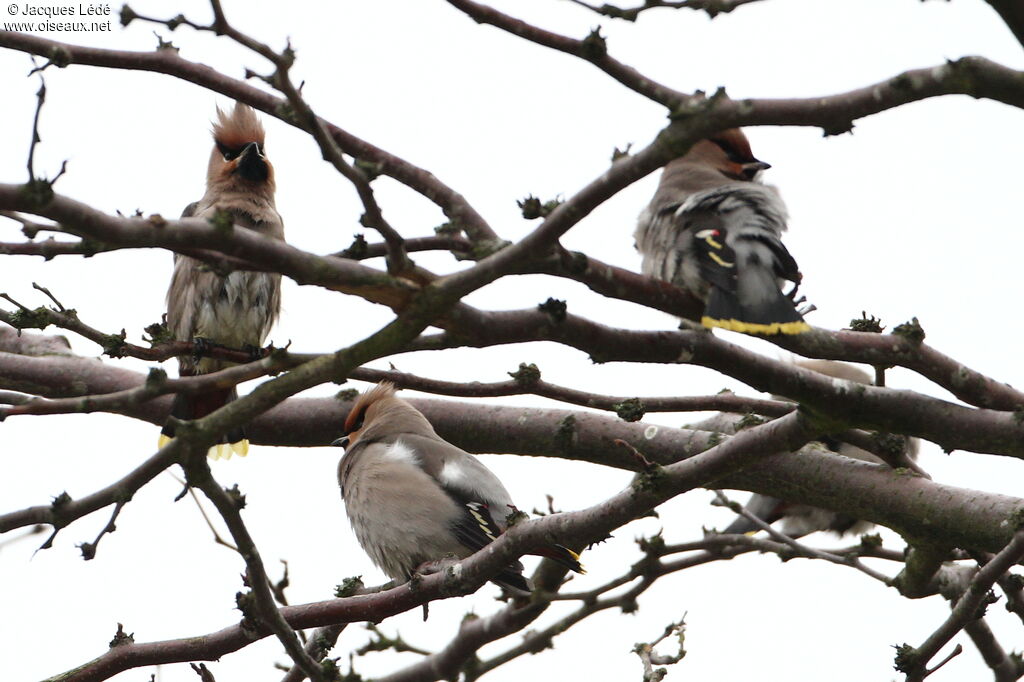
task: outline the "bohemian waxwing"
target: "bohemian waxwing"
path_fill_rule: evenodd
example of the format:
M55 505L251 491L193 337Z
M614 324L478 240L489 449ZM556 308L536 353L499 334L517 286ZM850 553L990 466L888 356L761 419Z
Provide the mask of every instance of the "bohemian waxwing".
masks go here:
M519 512L498 477L473 456L440 438L425 417L409 403L395 396L394 384L383 382L358 397L344 424L344 437L332 443L347 448L338 466L338 476L346 511L358 541L376 565L395 581L407 581L421 565L450 558L466 558L491 542L507 528L511 516ZM492 581L519 593L532 589L519 562L504 568ZM557 544L532 551L578 573L584 572L576 553Z
M781 531L790 537L797 538L819 531L830 531L841 537L845 535L860 535L870 530L873 524L838 512L807 505L791 503L765 495L753 494L745 506L746 510L769 524L782 520ZM869 385L873 383L871 376L862 369L845 363L823 360L796 360L796 365L831 377ZM881 464L885 463L878 457L867 451L831 437L819 439L829 449L841 455L870 463ZM759 530L758 526L740 515L722 533L747 533ZM906 454L915 461L919 448L919 438L910 438L905 441ZM775 395L775 399L786 399Z
M175 340L247 350L255 357L280 312L281 275L276 273L236 271L222 277L196 259L175 253L173 274L167 294L167 325ZM208 164L206 192L202 198L185 209L181 217L213 218L218 213L227 213L237 227L249 228L274 239L284 240L283 222L275 207L275 177L273 167L265 155L263 126L251 107L237 102L231 114L217 109L217 121L213 127L214 146ZM170 416L183 420L200 419L238 397L236 389L215 389L198 395L176 394ZM192 357L179 357L179 376L189 376L210 373L231 365L227 360ZM242 429L223 435L221 443L209 448L211 458L230 457L232 451L243 456L248 452L248 442ZM162 428L160 446L175 435L173 425L169 423Z
M780 291L780 279L799 283L801 276L796 262L779 239L786 227L787 211L776 189L760 182L761 171L771 166L753 157L747 138L740 129L728 129L695 144L686 155L667 164L653 199L641 214L634 235L644 274L678 285L706 303L701 324L742 332L768 335L801 333L809 329L791 299Z

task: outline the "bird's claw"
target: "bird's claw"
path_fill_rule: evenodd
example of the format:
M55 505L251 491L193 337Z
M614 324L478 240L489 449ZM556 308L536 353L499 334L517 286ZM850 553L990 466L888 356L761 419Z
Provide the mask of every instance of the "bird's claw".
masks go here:
M194 361L198 362L203 357L209 354L214 345L209 339L202 337L193 337L192 341L193 345L192 356Z
M249 355L249 362L254 362L263 358L267 354L263 348L250 344L244 344L242 350Z
M441 559L428 561L421 564L415 569L415 574L421 577L440 572L453 565L459 562L459 559L452 557L447 557Z

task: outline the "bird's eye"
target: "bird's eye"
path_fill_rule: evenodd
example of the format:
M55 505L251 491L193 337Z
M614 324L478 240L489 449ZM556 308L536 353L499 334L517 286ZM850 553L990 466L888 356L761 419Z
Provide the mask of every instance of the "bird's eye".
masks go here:
M218 149L221 153L225 161L230 161L235 159L240 155L240 150L233 149L226 146L218 142L217 145Z
M729 161L735 163L742 163L745 161L738 152L730 145L722 140L712 139L711 141L721 149L726 155Z
M348 423L346 429L345 434L348 435L362 428L365 418L366 409L362 409L358 414L355 419L350 425Z

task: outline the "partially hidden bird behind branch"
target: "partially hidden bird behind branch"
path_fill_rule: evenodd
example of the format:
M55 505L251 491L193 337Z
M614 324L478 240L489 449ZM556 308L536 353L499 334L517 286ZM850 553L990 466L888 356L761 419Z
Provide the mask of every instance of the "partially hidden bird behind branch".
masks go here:
M840 537L847 535L856 536L870 531L874 524L833 510L790 502L769 496L754 493L744 506L753 515L769 524L781 521L781 531L791 538L799 538L814 532L829 531ZM841 380L851 381L860 384L873 385L872 376L857 366L835 361L798 359L793 364ZM884 464L883 460L876 455L831 436L824 436L818 440L826 447L839 455L874 464ZM744 516L738 516L723 532L729 534L754 533L760 530L759 526ZM913 461L917 459L920 446L920 439L911 437L902 439L902 455ZM772 396L776 399L787 400L781 396Z

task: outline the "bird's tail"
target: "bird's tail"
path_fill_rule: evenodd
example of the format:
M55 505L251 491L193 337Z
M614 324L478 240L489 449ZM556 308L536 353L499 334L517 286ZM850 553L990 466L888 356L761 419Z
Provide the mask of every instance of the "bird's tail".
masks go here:
M527 595L532 592L533 586L530 580L523 575L522 570L522 564L518 564L518 568L511 566L502 570L498 575L492 578L492 582L506 589L515 594L523 595Z
M790 335L803 333L810 330L810 326L805 322L792 301L775 286L766 291L767 298L759 301L757 305L744 305L737 294L712 285L701 322L706 327L716 327L744 333L768 335L785 334Z
M176 395L171 410L171 417L181 420L192 420L204 417L237 398L237 390L233 387L228 389L218 389L197 394L188 394L180 393ZM228 459L234 454L245 457L248 453L249 442L243 429L240 427L225 434L216 445L209 447L208 456L212 459ZM174 437L174 425L169 422L163 426L158 444L161 448Z
M550 559L559 565L580 574L585 574L586 572L580 561L579 554L561 545L550 545L538 550L534 554Z

